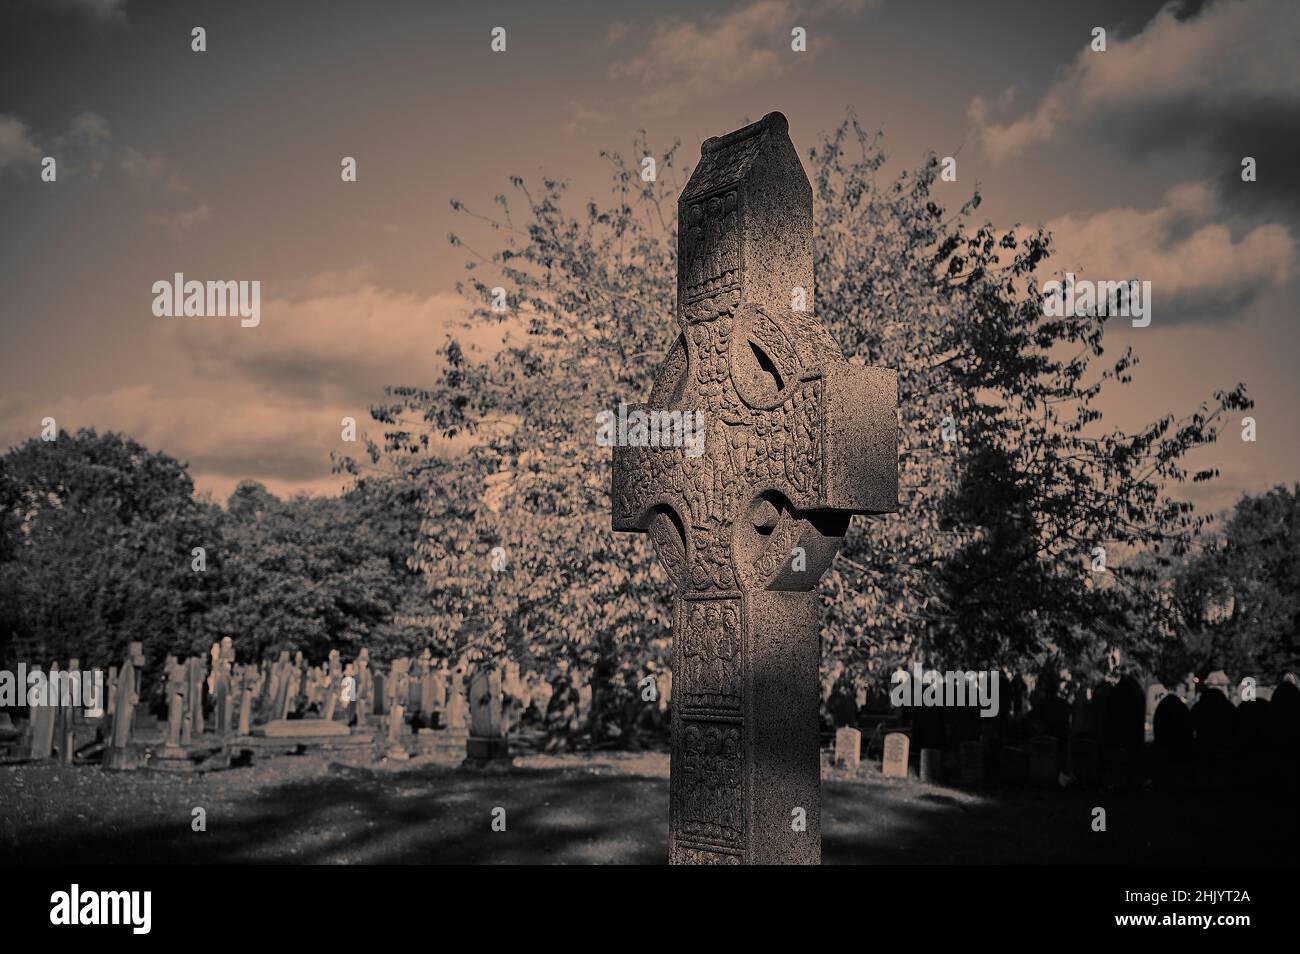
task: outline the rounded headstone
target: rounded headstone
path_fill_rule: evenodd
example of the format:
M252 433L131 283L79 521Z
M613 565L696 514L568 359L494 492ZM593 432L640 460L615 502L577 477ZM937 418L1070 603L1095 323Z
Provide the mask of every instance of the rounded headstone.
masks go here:
M1153 728L1155 745L1159 750L1173 754L1182 754L1190 751L1194 743L1194 730L1192 714L1180 697L1172 693L1165 696L1156 707L1153 719Z
M1211 750L1232 748L1234 715L1232 705L1224 694L1217 688L1205 687L1192 711L1197 744L1202 748Z
M1277 743L1273 713L1270 702L1259 699L1241 702L1235 711L1235 749L1239 752L1262 754L1270 752L1276 748Z
M1279 682L1270 699L1270 708L1280 744L1294 748L1300 745L1300 688L1288 681Z
M1103 728L1104 746L1109 749L1123 749L1130 752L1141 751L1145 741L1145 729L1146 697L1141 687L1133 678L1125 677L1113 686L1106 699Z

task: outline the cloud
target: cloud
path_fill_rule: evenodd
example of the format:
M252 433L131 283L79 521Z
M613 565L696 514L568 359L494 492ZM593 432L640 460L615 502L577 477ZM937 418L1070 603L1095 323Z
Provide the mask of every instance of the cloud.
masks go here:
M189 188L182 178L177 174L166 159L158 156L149 156L127 145L123 150L119 160L119 170L143 190L149 192L159 192L175 194L188 192Z
M272 284L262 282L261 324L247 330L208 319L165 319L204 378L235 377L264 397L280 401L305 401L347 404L363 412L367 403L381 399L384 385L430 383L437 372L437 351L466 311L464 300L453 294L421 295L380 287L371 280L369 268L319 276L296 289L278 289ZM257 276L186 276L199 279L257 279Z
M145 218L148 223L164 228L172 239L180 240L189 232L210 220L210 211L208 205L200 205L191 209L164 215L149 215Z
M92 176L97 176L103 169L102 150L111 137L110 125L103 117L91 111L84 111L74 116L65 130L42 145L34 138L28 126L16 117L0 114L0 174L8 167L20 173L35 169L45 155L53 156L57 161L57 170L60 178L88 170Z
M382 426L372 421L367 408L383 401L385 385L432 386L440 371L437 350L467 311L463 300L451 294L421 295L380 287L370 266L316 275L276 292L264 283L260 326L242 329L237 321L219 318L148 318L157 323L156 364L170 370L173 383L134 384L80 396L12 394L0 399L0 448L34 437L44 416L53 416L60 427L123 431L150 447L189 463L198 486L223 499L242 478L256 479L275 492L336 492L345 481L331 474L330 452L355 455L365 446L341 441L342 418L354 417L362 441L366 432L382 442ZM491 341L493 334L479 330L470 340ZM236 278L245 276L186 275L193 278Z
M720 14L710 13L696 20L677 18L656 21L642 51L616 63L611 71L615 78L630 79L646 90L632 97L627 108L653 113L667 113L785 73L799 58L790 49L792 28L831 18L856 16L873 3L868 0L817 0L811 3L794 0L755 0ZM647 32L622 20L611 29L606 39L613 44ZM819 35L810 29L809 51L830 42L831 31L825 30ZM577 107L595 114L601 111L587 107Z
M126 0L54 0L53 5L88 16L93 21L101 22L126 23L125 10Z
M1057 249L1051 260L1058 271L1072 271L1091 280L1150 280L1156 319L1168 324L1239 316L1251 306L1282 290L1295 274L1296 248L1288 228L1276 223L1259 225L1235 237L1227 226L1213 220L1221 211L1213 193L1203 184L1182 184L1169 189L1160 208L1142 211L1131 208L1114 208L1090 215L1068 214L1046 223Z
M0 174L8 167L20 167L38 164L42 153L32 141L28 127L14 116L0 115Z
M1007 160L1037 145L1079 135L1121 143L1135 155L1144 156L1161 150L1190 148L1206 153L1222 194L1259 209L1281 200L1300 216L1300 174L1293 160L1294 144L1300 137L1300 6L1289 0L1246 0L1208 5L1194 14L1168 3L1138 34L1125 38L1109 35L1106 52L1093 52L1085 42L1080 53L1030 111L1000 124L992 117L1007 113L1014 101L1014 89L992 98L975 97L966 112L985 153L994 160ZM1258 181L1241 188L1241 158L1255 156L1262 170Z

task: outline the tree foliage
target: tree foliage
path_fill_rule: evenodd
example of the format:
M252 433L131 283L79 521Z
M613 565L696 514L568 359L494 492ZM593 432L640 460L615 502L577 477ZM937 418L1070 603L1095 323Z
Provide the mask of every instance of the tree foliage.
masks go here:
M1168 488L1190 478L1182 462L1189 451L1213 440L1224 414L1249 405L1240 386L1181 417L1167 415L1132 434L1100 428L1102 387L1127 384L1136 358L1130 351L1102 362L1106 317L1044 318L1036 282L1050 254L1051 236L973 224L978 194L950 216L935 198L938 167L933 155L918 169L878 183L885 153L851 115L808 155L815 200L817 313L853 361L896 368L900 375L900 509L897 515L856 522L822 588L828 609L823 658L829 672L877 682L905 655L956 667L1031 668L1051 659L1082 658L1125 643L1134 614L1158 613L1140 565L1122 566L1119 556L1148 547L1183 548L1203 521ZM384 442L370 446L371 463L425 489L416 562L447 629L474 653L515 655L553 668L562 660L596 676L597 695L612 712L648 670L667 666L669 591L647 541L610 532L610 454L594 440L596 414L648 395L651 374L672 341L675 300L675 200L689 173L677 178L676 145L658 158L659 180L646 182L618 153L604 152L613 173L609 197L571 208L563 181L546 178L535 188L516 176L489 215L452 200L489 252L455 233L450 243L466 252L472 330L500 327L504 344L492 354L474 355L449 339L441 373L429 387L393 387L372 413L386 427ZM1094 546L1112 554L1105 575L1093 571ZM509 555L508 571L490 569L496 546ZM634 144L634 156L651 154L643 138ZM941 439L946 417L957 439Z

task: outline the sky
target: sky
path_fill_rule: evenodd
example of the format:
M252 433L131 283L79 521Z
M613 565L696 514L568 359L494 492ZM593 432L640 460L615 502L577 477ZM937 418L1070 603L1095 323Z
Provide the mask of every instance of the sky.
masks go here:
M982 216L999 228L1042 225L1054 233L1056 269L1098 279L1142 278L1152 281L1152 324L1143 329L1112 321L1106 354L1132 343L1141 359L1134 383L1103 400L1107 423L1130 428L1171 412L1180 416L1241 381L1255 401L1256 442L1241 441L1239 419L1190 462L1221 469L1220 480L1181 489L1204 510L1227 508L1242 494L1300 480L1300 445L1289 422L1299 404L1296 235L1300 222L1300 4L1279 0L1204 4L815 0L625 3L437 3L391 0L8 0L0 23L0 448L37 436L47 416L63 428L116 429L188 463L198 488L223 501L242 478L259 480L275 493L337 493L329 455L354 449L339 440L343 416L365 424L385 385L432 382L439 349L466 307L456 290L466 257L446 236L465 227L452 198L486 209L512 176L564 178L575 201L605 192L609 177L600 149L630 150L640 128L657 150L677 139L692 166L702 142L779 108L802 155L853 109L866 128L882 130L891 172L917 166L928 152L957 158L957 182L940 184L952 209L979 187ZM261 323L156 317L153 284L179 273L201 280L260 281ZM357 182L341 181L342 157L356 158ZM1256 159L1256 181L1240 179L1245 156ZM493 28L506 29L506 51L491 50ZM806 30L807 50L791 50L793 28ZM43 158L56 159L56 181L42 180ZM206 51L191 49L193 28L206 30ZM1106 51L1092 50L1095 28L1105 29Z

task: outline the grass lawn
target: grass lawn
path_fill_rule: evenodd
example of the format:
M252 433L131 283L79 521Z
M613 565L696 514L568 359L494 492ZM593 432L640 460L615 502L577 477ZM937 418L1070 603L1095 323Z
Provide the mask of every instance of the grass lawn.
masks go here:
M82 863L246 864L251 863L663 863L667 855L668 761L664 754L524 756L510 769L474 770L418 759L397 765L351 766L313 756L283 757L221 772L179 775L150 772L107 773L93 766L65 767L54 762L0 765L0 848L7 863ZM1122 864L1295 863L1298 832L1294 796L1265 796L1246 787L1223 793L1048 791L998 786L964 789L882 778L877 766L865 765L855 778L827 769L823 781L823 854L825 863L943 863ZM1107 832L1091 831L1093 806L1107 809ZM206 833L190 830L195 807L206 809ZM506 832L491 831L493 808L506 809Z

